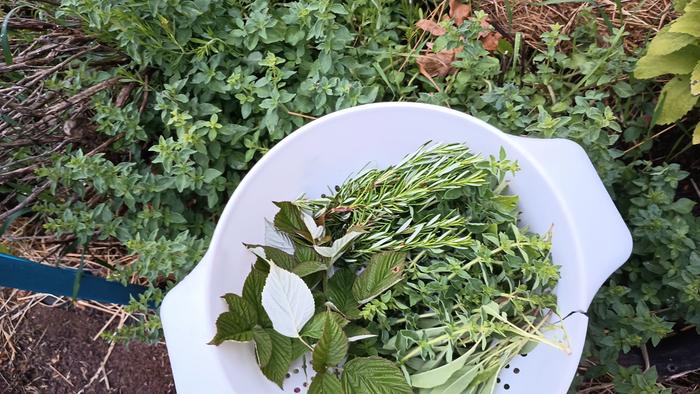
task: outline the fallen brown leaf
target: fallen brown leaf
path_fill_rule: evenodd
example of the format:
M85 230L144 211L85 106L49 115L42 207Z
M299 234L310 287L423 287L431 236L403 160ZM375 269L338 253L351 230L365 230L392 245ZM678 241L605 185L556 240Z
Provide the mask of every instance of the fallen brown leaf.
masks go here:
M455 20L455 25L459 26L470 16L471 12L471 6L462 3L461 0L450 0L449 3L450 10L449 11L449 16Z
M480 22L480 26L483 30L479 32L478 37L479 38L485 37L486 36L490 34L492 29L492 26L489 21L488 16Z
M415 23L417 27L436 36L441 36L446 34L446 30L441 26L437 23L431 20L426 19L422 19Z
M443 77L455 72L456 71L452 66L452 61L454 61L456 52L455 50L445 50L437 53L431 53L419 56L417 62L421 71L425 76L434 77Z
M497 51L499 42L502 36L499 32L490 32L481 39L484 49L490 52Z

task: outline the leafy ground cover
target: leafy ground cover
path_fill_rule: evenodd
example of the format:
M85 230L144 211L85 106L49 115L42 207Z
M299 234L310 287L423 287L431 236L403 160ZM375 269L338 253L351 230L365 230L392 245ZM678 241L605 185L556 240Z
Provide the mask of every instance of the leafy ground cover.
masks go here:
M57 245L53 258L76 252L86 255L88 243L111 243L127 258L115 265L96 258L87 268L124 282L137 280L151 287L147 294L128 308L144 317L114 334L116 338L157 340L160 335L158 317L145 309L149 300L156 301L192 268L204 251L220 211L246 170L280 139L311 119L352 105L389 100L417 101L447 106L476 116L507 132L522 135L572 138L585 148L634 235L634 256L604 285L589 311L591 322L586 353L575 387L585 381L583 389L656 392L664 390L653 367L626 367L617 362L620 353L642 349L647 353L666 336L697 327L700 322L700 258L695 250L699 223L695 215L697 151L690 143L699 116L695 107L676 122L659 129L657 105L661 83L634 78L637 61L645 52L645 39L675 16L671 2L648 2L664 12L652 25L641 7L568 2L559 6L523 5L516 1L480 2L343 1L318 0L293 2L200 0L179 2L121 0L117 1L65 0L59 4L14 2L2 5L4 62L0 64L2 213L0 219L14 230L2 243L11 251L27 236ZM544 7L576 18L535 31L515 23L527 9L542 15Z

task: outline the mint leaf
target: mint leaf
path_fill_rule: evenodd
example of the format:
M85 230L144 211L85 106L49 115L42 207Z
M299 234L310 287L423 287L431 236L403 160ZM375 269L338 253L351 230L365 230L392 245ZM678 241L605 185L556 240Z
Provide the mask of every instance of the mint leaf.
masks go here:
M299 276L272 264L264 285L261 296L262 305L271 321L274 329L281 334L290 337L299 337L299 332L314 314L314 300L311 291Z
M356 276L354 272L348 268L344 268L335 272L328 282L328 287L326 294L329 301L344 315L351 320L359 318L359 313L358 304L353 296L352 289Z
M402 252L384 252L373 255L365 270L358 276L352 287L352 293L356 300L361 304L366 303L394 285L403 278L404 264L406 258L406 254Z
M320 312L315 314L311 320L306 324L302 331L303 336L315 339L319 339L322 335L324 329L325 323L326 318L330 316L341 328L346 326L349 322L339 314L334 312Z
M408 384L399 368L393 363L388 360L378 357L365 357L354 359L345 364L343 373L341 378L342 394L412 394L412 389Z
M334 375L330 373L325 372L317 374L313 377L310 385L308 391L309 394L341 394L341 387L340 380Z
M337 322L332 312L324 312L325 319L323 331L321 336L314 348L312 360L313 369L320 373L325 372L327 367L332 367L338 364L346 356L348 348L348 342L347 338L343 332L341 327Z
M327 268L326 264L321 262L315 261L304 261L294 267L291 271L302 277L304 277L320 271L325 271Z
M261 370L266 377L277 384L281 388L292 361L292 339L284 336L271 329L267 329L264 331L270 336L272 347L272 352L269 361Z
M258 268L253 268L245 280L242 292L242 296L249 304L254 306L257 314L257 322L260 326L268 328L272 327L272 324L267 314L262 306L261 297L266 278L268 274L257 269Z
M241 297L234 294L227 294L223 297L229 306L229 311L223 313L217 318L216 325L217 331L215 336L209 344L218 345L227 340L242 342L246 342L253 339L253 334L252 330L257 321L257 314L255 308Z
M272 340L269 334L266 330L257 329L253 331L253 338L255 342L255 351L257 360L260 367L264 367L269 363L272 353Z
M306 226L302 218L300 209L289 201L274 202L274 204L280 208L280 210L274 217L274 224L277 229L289 235L293 238L311 243L313 243L313 239Z

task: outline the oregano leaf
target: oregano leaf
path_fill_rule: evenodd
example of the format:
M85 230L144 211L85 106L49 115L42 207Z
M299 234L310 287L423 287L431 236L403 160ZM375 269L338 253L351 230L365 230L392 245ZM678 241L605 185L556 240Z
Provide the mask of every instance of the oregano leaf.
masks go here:
M404 264L406 258L406 254L402 252L387 251L373 255L365 270L358 276L353 285L352 289L352 293L358 303L363 304L369 301L391 287L403 278Z
M308 390L308 394L341 394L341 385L340 381L334 374L326 372L316 374L312 379Z
M295 274L278 267L272 264L261 295L262 305L271 321L274 329L281 334L290 337L298 337L300 331L303 327L314 314L314 300L310 290L301 278Z
M332 367L340 363L347 354L348 346L348 342L347 338L331 312L324 312L324 324L322 333L317 343L314 348L312 358L313 369L320 373L325 372L327 367Z
M393 363L383 358L374 356L368 357L355 358L346 363L341 378L341 385L343 394L411 394L412 390L406 381L400 369Z

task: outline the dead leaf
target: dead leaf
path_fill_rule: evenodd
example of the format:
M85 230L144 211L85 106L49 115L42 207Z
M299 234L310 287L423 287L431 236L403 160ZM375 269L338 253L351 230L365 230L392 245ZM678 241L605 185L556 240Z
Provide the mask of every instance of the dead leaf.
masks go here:
M484 49L490 52L497 51L499 42L502 36L499 32L490 32L481 39Z
M470 16L471 12L471 8L469 5L461 3L461 0L450 0L449 3L450 10L449 11L449 16L455 20L455 25L459 26Z
M492 30L492 26L489 21L488 16L480 22L480 26L483 30L479 32L478 37L479 38L485 37L490 34Z
M446 34L446 30L441 26L437 23L431 20L426 19L422 19L415 23L417 27L436 36L441 36Z
M456 72L457 70L452 66L452 62L454 61L456 54L460 52L462 48L457 48L450 50L446 50L436 53L431 53L419 56L417 62L420 72L432 83L436 90L440 91L439 86L434 82L433 77L443 77Z

